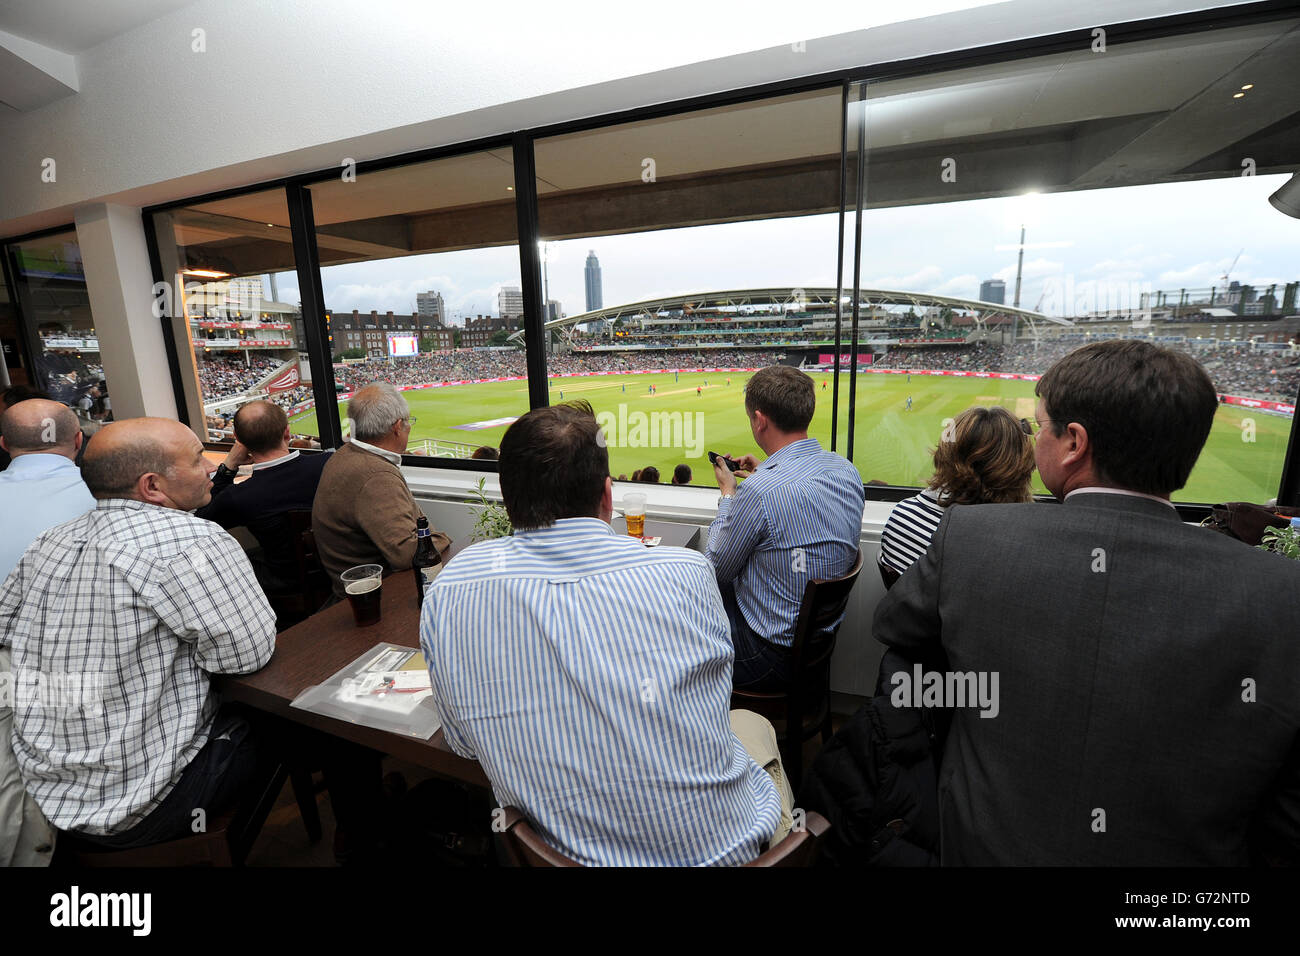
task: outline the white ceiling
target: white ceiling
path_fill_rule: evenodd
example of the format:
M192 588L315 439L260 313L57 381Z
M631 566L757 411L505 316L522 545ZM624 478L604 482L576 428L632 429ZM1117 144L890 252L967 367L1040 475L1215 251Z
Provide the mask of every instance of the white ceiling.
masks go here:
M10 33L63 53L75 55L144 24L191 4L195 0L0 0L0 31Z

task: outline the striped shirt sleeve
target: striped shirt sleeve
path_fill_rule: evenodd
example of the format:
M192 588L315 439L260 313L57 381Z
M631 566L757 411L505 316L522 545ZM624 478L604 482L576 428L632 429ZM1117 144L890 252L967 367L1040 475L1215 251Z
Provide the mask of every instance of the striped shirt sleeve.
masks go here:
M929 547L930 541L944 514L944 510L931 498L924 495L917 495L912 498L899 502L892 511L881 534L880 564L901 574L923 555Z

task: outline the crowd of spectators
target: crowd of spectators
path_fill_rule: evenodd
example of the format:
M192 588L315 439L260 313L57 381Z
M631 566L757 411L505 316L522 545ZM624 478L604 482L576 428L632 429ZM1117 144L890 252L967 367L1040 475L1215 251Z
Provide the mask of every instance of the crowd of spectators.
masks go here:
M251 388L279 364L274 358L250 356L251 364L247 367L243 361L231 359L206 359L198 362L199 379L205 399L210 401L237 395Z
M443 382L527 376L525 353L521 351L495 351L457 350L449 352L430 353L389 365L364 364L335 368L335 383L352 392L374 380L383 380L399 386ZM688 367L764 367L777 361L772 351L728 349L689 353L678 350L638 350L627 352L576 352L548 356L547 366L549 374L633 373L657 369Z
M236 395L251 388L282 364L283 360L267 356L250 356L250 364L246 366L242 361L226 359L204 359L197 364L204 398L209 402Z
M287 411L299 404L312 399L312 389L304 385L300 385L295 388L280 392L270 396L270 400Z
M1081 342L1053 342L992 345L980 343L970 347L945 347L918 349L895 349L874 364L879 368L1009 372L1040 375L1055 362L1081 346ZM1177 343L1160 343L1189 354L1205 368L1220 393L1291 402L1300 386L1300 363L1269 352L1261 352L1241 347L1184 348Z

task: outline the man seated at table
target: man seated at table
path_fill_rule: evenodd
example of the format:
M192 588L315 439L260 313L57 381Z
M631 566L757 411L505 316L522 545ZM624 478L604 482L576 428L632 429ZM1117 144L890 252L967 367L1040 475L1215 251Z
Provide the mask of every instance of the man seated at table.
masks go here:
M389 382L374 382L355 393L347 406L353 438L330 457L323 470L313 506L312 527L320 558L337 598L345 597L340 574L357 565L378 564L387 572L410 569L416 550L416 523L423 512L415 502L400 469L402 452L406 449L414 419L404 396ZM442 552L451 543L447 536L434 531L435 546Z
M480 761L500 804L519 807L548 843L584 865L724 865L745 863L788 832L791 796L782 774L771 724L749 711L728 715L733 654L725 614L709 562L693 550L664 547L653 549L611 530L612 492L606 447L589 405L576 403L533 410L508 428L501 445L499 481L515 535L472 545L456 557L433 583L421 614L421 638L446 739L455 753Z
M11 645L16 676L13 746L25 785L52 824L113 848L142 846L191 834L197 808L210 818L236 799L242 786L258 771L259 748L249 723L209 694L209 673L247 673L269 661L275 645L274 616L238 543L216 525L188 514L209 501L208 464L197 436L175 420L140 418L108 425L100 432L83 460L83 477L97 505L85 515L54 527L36 539L0 590L0 644Z
M304 456L297 450L289 451L290 431L285 410L271 401L253 401L240 406L234 417L235 442L214 475L210 503L194 512L198 517L213 521L225 528L246 526L260 544L260 553L250 557L259 582L267 594L283 593L297 585L296 554L289 524L288 511L312 509L322 470L330 458L325 454ZM240 466L252 465L252 475L240 484L234 482Z
M83 441L75 413L61 403L31 397L6 409L0 416L0 446L13 456L13 465L0 475L0 514L4 515L4 534L0 538L0 583L15 568L29 544L43 531L88 512L96 504L73 461ZM54 843L54 833L23 784L11 747L12 711L10 695L0 691L0 867L49 865ZM0 681L10 680L12 671L9 647L0 646Z
M809 580L838 578L851 570L858 550L865 497L861 476L847 460L823 449L808 433L817 400L812 378L789 366L772 366L757 371L745 385L744 402L754 440L767 456L761 464L751 453L739 457L741 468L733 474L721 459L713 466L720 491L717 516L709 528L705 553L714 566L729 617L736 654L734 687L758 691L776 690L789 679L788 662L804 591Z

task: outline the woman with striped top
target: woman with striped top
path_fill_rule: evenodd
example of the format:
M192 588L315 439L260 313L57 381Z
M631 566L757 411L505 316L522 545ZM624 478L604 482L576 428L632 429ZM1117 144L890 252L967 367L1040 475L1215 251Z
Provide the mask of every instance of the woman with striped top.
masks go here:
M1031 479L1035 463L1032 436L1028 423L1015 417L1003 407L976 407L965 410L946 428L934 455L935 472L919 495L897 503L882 532L879 565L888 587L927 550L946 508L954 504L1032 502Z

